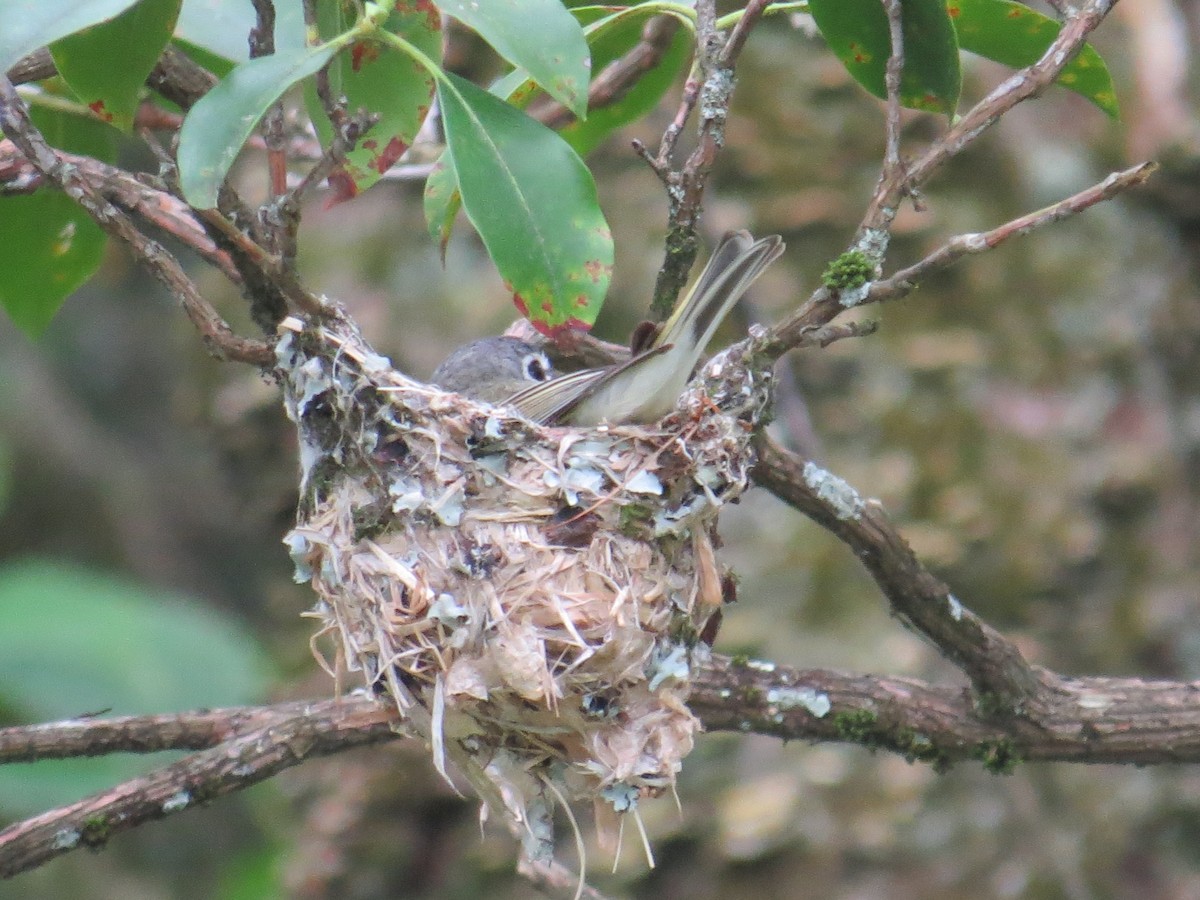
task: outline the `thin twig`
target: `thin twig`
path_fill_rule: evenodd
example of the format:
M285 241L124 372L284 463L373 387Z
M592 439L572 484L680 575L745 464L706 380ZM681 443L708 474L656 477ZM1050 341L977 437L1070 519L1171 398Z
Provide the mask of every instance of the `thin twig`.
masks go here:
M174 258L160 245L144 236L127 216L110 203L72 166L61 158L45 140L30 120L25 106L8 78L0 78L0 128L45 177L59 187L82 207L106 232L129 245L135 256L180 302L186 314L200 333L207 349L216 357L269 366L273 361L273 353L267 344L237 336L198 291Z
M282 220L299 222L300 213L305 199L313 193L322 182L342 166L348 153L356 146L358 142L379 120L379 114L361 112L341 118L341 125L336 127L333 139L317 161L305 174L299 183L277 202Z
M1050 87L1083 47L1088 36L1107 16L1116 0L1089 0L1077 13L1070 17L1056 38L1038 61L1010 76L954 123L944 136L934 143L910 165L906 174L907 181L913 188L921 185L943 164L966 149L1007 112L1021 102L1038 96ZM880 209L870 210L861 227L866 229L877 227L875 217L880 216ZM890 197L885 198L880 208L897 202L903 185L897 182Z
M702 210L704 191L719 150L724 146L726 120L736 80L735 67L749 32L760 19L768 3L763 0L750 0L728 41L723 40L718 29L714 0L696 0L696 61L675 120L664 133L658 156L651 165L667 187L668 209L668 229L663 263L657 277L648 317L659 322L668 317L684 285L698 250L697 224ZM695 109L699 109L697 145L680 171L670 171L670 157L684 123Z
M163 188L146 183L150 176L134 174L90 157L59 152L60 159L77 169L82 177L89 181L105 199L168 233L207 261L218 267L232 282L240 283L241 277L228 256L216 246L196 219L192 209ZM0 194L29 193L42 188L44 180L32 163L10 142L3 140L0 144ZM154 141L147 140L148 146L155 147Z
M899 166L880 182L859 225L851 250L865 254L877 267L882 264L890 239L890 226L902 197L918 187L945 163L969 147L977 138L1017 104L1038 95L1050 86L1083 46L1087 37L1107 15L1116 0L1089 0L1082 9L1069 19L1049 48L1037 62L1013 74L958 120L915 161ZM798 310L774 326L756 348L770 356L777 357L791 348L806 330L826 324L849 308L862 302L871 295L871 285L865 284L852 295L845 295L823 285L814 291Z
M903 183L904 176L900 154L901 115L902 110L900 93L904 66L904 50L901 6L899 0L882 0L888 21L891 50L885 69L886 103L886 132L884 161L880 177L881 185L896 181Z
M218 210L196 210L197 215L217 244L229 252L249 290L253 303L265 290L291 301L299 309L312 315L322 315L327 311L325 301L305 288L293 272L282 267L277 260ZM276 324L282 317L273 320Z
M345 103L342 98L334 97L329 76L329 66L325 65L319 70L315 77L315 88L317 96L326 115L335 131L339 131L344 122L346 115ZM312 42L320 39L317 9L317 0L303 0L303 14L308 42Z
M287 160L285 150L284 118L282 101L278 100L269 107L263 117L260 129L266 143L269 175L269 187L272 197L280 197L286 190ZM275 51L275 27L276 15L273 0L252 0L256 15L256 25L248 32L249 54L251 59L273 55ZM281 239L286 240L285 229L279 226L268 227L268 232L274 240L271 244L278 244ZM280 253L282 247L271 245L272 252Z
M672 121L665 130L656 157L651 167L662 177L671 172L671 163L678 140L698 102L702 80L699 71L699 59L696 58L685 82L678 108Z
M670 47L678 28L678 20L672 16L653 16L643 28L639 42L621 57L612 61L599 73L593 77L588 90L588 111L591 112L611 105L619 101L647 74L657 67ZM529 115L549 127L557 129L566 126L575 120L575 115L558 101L549 101L526 110Z
M269 196L275 201L287 194L287 140L285 135L283 102L280 98L270 105L263 117L259 128L266 146ZM274 206L267 204L259 209L259 219L262 224L262 240L267 249L279 259L282 268L293 270L295 264L299 218L297 211L283 205ZM275 31L276 13L273 0L252 0L256 15L256 23L249 33L249 53L251 60L275 54Z
M721 64L732 68L738 59L753 28L764 14L770 4L770 0L750 0L731 32L721 53Z
M882 302L903 297L914 289L920 280L932 273L946 268L966 255L987 251L1015 236L1019 236L1077 214L1096 204L1110 199L1131 188L1145 183L1158 168L1157 163L1146 162L1110 175L1101 182L1041 210L1024 215L986 232L958 235L915 264L871 285L865 302Z

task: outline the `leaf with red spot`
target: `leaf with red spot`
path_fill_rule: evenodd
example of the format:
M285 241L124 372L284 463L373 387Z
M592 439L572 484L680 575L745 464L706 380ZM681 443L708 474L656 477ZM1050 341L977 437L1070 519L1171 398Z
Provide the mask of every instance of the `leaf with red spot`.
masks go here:
M444 266L447 247L451 234L454 221L461 206L461 195L458 189L457 179L449 154L444 152L434 166L427 179L424 194L424 211L428 228L431 235L438 243L441 260Z
M142 0L116 17L75 33L49 46L59 73L77 97L103 120L124 131L131 130L141 91L146 79L170 38L180 9L181 0Z
M380 117L378 122L348 155L341 171L330 177L335 199L347 199L370 187L395 163L413 141L431 105L434 89L433 77L414 60L378 42L358 41L329 66L330 87L334 96L346 96L348 112L364 110ZM404 38L428 56L438 58L441 46L440 15L428 0L398 0L383 28ZM318 8L322 38L330 39L345 31L354 20L355 4L350 0L322 3ZM306 102L323 146L328 147L335 132L321 108L313 86L306 87Z
M952 115L957 105L961 86L961 70L956 32L943 0L904 0L901 6L904 65L900 89L900 101L905 107ZM810 0L809 11L830 47L856 81L878 98L886 98L885 72L891 48L888 20L880 0Z
M1000 0L949 0L947 6L958 33L960 45L963 49L1014 68L1025 67L1035 62L1042 56L1059 33L1060 24L1022 4ZM1119 113L1117 100L1111 76L1103 60L1092 46L1085 44L1077 56L1064 68L1056 83L1086 98L1114 119Z
M581 159L559 135L490 93L451 73L438 85L449 156L456 173L464 207L517 303L540 332L552 335L571 329L591 327L607 290L614 257L610 230L598 205L594 181Z

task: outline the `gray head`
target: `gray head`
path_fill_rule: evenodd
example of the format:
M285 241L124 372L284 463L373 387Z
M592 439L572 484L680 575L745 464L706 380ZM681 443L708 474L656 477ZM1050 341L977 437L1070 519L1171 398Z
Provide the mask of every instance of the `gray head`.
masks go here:
M549 359L538 347L514 337L501 336L480 339L457 348L434 371L431 381L439 387L490 403L499 403L521 390L553 377L555 373Z

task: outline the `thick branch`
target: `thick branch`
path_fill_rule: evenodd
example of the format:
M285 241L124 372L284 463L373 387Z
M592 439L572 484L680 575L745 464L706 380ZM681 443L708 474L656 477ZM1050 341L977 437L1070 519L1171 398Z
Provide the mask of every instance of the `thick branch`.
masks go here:
M798 670L773 664L716 657L699 674L689 704L709 730L766 733L785 739L849 742L896 752L940 766L977 758L994 770L1004 771L1019 760L1143 765L1200 761L1200 682L1174 682L1098 677L1069 679L1041 669L1037 674L1049 686L1037 718L989 715L963 688L898 677L851 674L828 670Z
M148 753L172 750L197 750L206 749L255 731L277 726L298 717L327 715L342 708L341 702L332 700L320 703L302 701L265 707L252 707L145 716L89 717L63 721L36 727L15 726L0 729L0 763L25 762L95 756L118 752Z
M981 707L966 689L908 678L853 674L829 670L800 670L774 664L715 656L696 673L690 704L708 730L767 734L785 739L850 743L894 752L944 768L955 762L977 759L994 771L1007 771L1020 760L1143 765L1200 761L1200 684L1097 677L1067 679L1044 670L1035 671L1044 688L1037 716L1001 715ZM0 757L5 761L170 749L200 749L192 757L79 802L0 831L0 877L9 877L78 847L102 845L111 835L241 789L308 759L395 738L400 723L395 706L358 693L337 700L168 716L81 720L0 731Z

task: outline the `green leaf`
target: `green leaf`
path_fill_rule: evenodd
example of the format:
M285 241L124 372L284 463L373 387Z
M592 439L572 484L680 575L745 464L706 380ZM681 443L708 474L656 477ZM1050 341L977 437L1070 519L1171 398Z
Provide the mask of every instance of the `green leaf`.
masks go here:
M131 6L137 0L3 0L0 4L0 73L5 72L22 57L67 35L115 17Z
M338 44L330 43L316 47L285 51L249 61L238 66L191 109L180 130L178 157L181 185L187 201L200 209L212 208L216 205L218 192L240 149L270 105L295 83L319 70L339 48Z
M451 235L453 224L462 203L455 171L448 152L443 152L428 176L424 190L423 207L430 236L438 243L443 266L445 262L447 245Z
M900 101L905 107L953 115L961 88L961 69L955 30L943 0L904 0L902 7L902 24L905 64L901 82ZM815 22L835 54L855 79L872 94L882 99L886 98L885 73L891 47L887 17L879 0L810 0L809 8Z
M63 194L46 190L33 195L0 199L0 243L8 257L21 263L0 266L0 303L17 326L32 338L42 334L68 296L90 279L103 260L106 238L103 232L79 205Z
M249 703L261 699L269 677L270 662L244 627L196 601L89 570L47 561L0 566L0 691L5 707L31 719L54 719L111 707L114 714L140 714Z
M673 37L672 43L655 68L646 74L617 102L591 112L587 120L577 120L563 128L560 133L580 156L585 156L622 125L640 118L653 108L675 79L691 52L690 33L680 28ZM600 69L632 48L640 38L643 20L659 11L642 7L632 7L612 13L610 7L585 7L572 12L586 24L584 29L596 70ZM439 245L444 263L446 248L461 201L453 164L444 152L427 180L424 196L424 210L428 231ZM490 87L489 92L522 110L537 94L537 83L522 69L516 69Z
M459 20L478 33L502 56L515 66L523 69L548 93L581 118L587 116L587 93L590 69L589 51L580 25L558 0L433 0L443 13Z
M180 9L180 0L142 0L111 21L95 25L57 41L50 49L59 73L78 98L103 120L126 132L131 130L142 87L170 38Z
M49 186L27 196L0 197L0 247L4 248L5 259L21 262L0 266L0 303L19 328L33 338L41 334L50 323L65 299L92 276L102 261L107 240L103 231L77 203ZM37 108L30 111L35 123L50 143L61 150L109 161L115 157L114 132L97 121L63 112Z
M228 75L235 68L236 63L223 56L216 54L204 47L177 36L172 41L173 46L179 51L184 53L196 63L214 75L218 80ZM168 101L154 93L151 98L166 105ZM179 111L179 107L171 105L175 111Z
M200 47L225 59L239 63L249 61L248 34L258 21L252 3L247 0L184 0L176 29L176 36L190 44ZM298 50L306 45L302 3L292 0L276 2L275 51Z
M377 41L359 41L338 56L328 69L332 94L346 97L348 111L366 110L379 116L379 121L348 155L343 169L330 178L339 199L348 199L378 181L412 143L430 108L435 88L434 79L419 62ZM404 38L427 56L438 58L441 48L440 18L436 9L428 6L399 4L381 27ZM319 7L321 36L330 39L345 31L353 19L354 4L348 0L324 3ZM306 101L323 146L328 147L335 133L322 109L313 86L306 88Z
M598 205L594 181L580 158L557 134L486 91L450 73L439 86L448 150L458 177L464 207L512 293L514 302L540 332L551 335L568 328L588 328L594 321L610 281L613 253L611 233Z
M261 701L272 673L270 662L242 625L199 603L91 571L46 561L0 567L0 705L11 719L33 722L73 717L110 709L115 714L148 714ZM130 759L116 759L0 768L0 809L35 808L81 796L130 775ZM145 763L133 762L133 768L145 768Z
M429 233L438 244L442 261L444 266L447 246L457 214L462 205L456 173L448 151L443 151L436 162L426 182L423 208ZM524 109L538 92L537 84L521 68L510 72L491 86L488 92L504 100L517 109Z
M1004 0L949 0L947 7L956 27L961 48L1014 68L1020 68L1033 64L1042 56L1059 33L1060 23L1021 4ZM1085 44L1078 55L1064 68L1056 83L1083 96L1110 116L1116 118L1119 114L1117 99L1111 76L1103 60L1092 46Z

